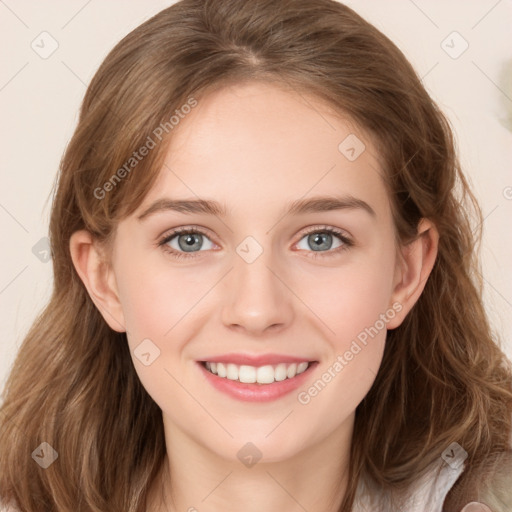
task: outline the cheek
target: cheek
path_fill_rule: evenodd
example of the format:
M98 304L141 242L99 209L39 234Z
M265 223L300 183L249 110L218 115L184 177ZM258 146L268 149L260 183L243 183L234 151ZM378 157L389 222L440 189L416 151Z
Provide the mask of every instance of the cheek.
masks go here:
M201 274L174 267L158 255L139 254L134 251L127 256L119 257L115 262L117 284L125 320L128 342L134 366L142 385L163 410L168 403L170 395L178 402L180 396L187 403L187 397L178 383L183 381L188 367L181 365L183 350L193 332L188 318L193 318L194 307L211 286L212 280ZM195 420L200 421L200 411L196 411L198 416Z
M180 322L208 290L213 282L205 273L177 267L166 261L164 257L156 252L152 255L131 253L128 257L119 258L116 263L116 276L119 293L128 333L133 341L140 338L151 338L163 340L176 324Z
M330 418L332 428L354 411L370 389L381 364L387 332L387 323L394 318L396 311L390 303L395 261L394 246L383 244L368 252L354 252L346 262L334 271L330 269L321 273L301 274L297 282L301 282L301 293L307 303L313 305L313 313L320 318L327 344L315 382L300 391L297 400L309 413Z
M341 423L350 416L366 395L373 384L382 360L387 332L386 323L395 317L396 311L389 303L391 294L394 263L393 250L369 257L365 257L342 268L334 274L326 275L325 279L312 279L307 285L309 303L314 304L315 312L321 318L328 347L316 374L316 379L298 391L297 402L308 417L324 418L322 429L329 431L334 430ZM320 435L315 429L315 425L310 424L312 438Z
M338 268L316 269L312 272L299 271L294 278L299 295L323 324L326 337L331 340L336 349L344 349L347 343L369 328L377 324L377 329L386 331L380 320L383 314L394 315L390 302L393 284L394 252L392 247L382 248L368 252L354 252Z

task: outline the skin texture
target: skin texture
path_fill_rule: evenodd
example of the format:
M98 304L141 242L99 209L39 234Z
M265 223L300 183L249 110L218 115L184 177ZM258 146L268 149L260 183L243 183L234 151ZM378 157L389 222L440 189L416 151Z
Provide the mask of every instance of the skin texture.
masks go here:
M135 367L143 385L163 411L168 457L160 479L154 482L150 510L246 511L281 510L336 511L344 492L355 409L370 389L380 365L385 344L386 328L381 329L308 404L298 402L298 392L306 390L344 354L358 335L398 303L400 309L387 323L388 330L398 326L420 295L436 258L438 233L427 219L420 222L418 239L406 247L396 248L390 206L377 153L369 137L316 99L273 85L253 82L224 88L201 99L173 133L165 164L156 183L135 213L119 223L110 253L106 254L85 230L74 233L70 246L74 264L97 307L114 330L126 331ZM249 354L281 353L319 361L303 387L271 403L240 402L209 386L195 361L230 352ZM287 202L326 195L350 195L371 205L375 217L359 207L284 216ZM157 244L176 227L199 226L208 233L201 248L188 259L177 259ZM216 200L228 210L226 216L162 211L137 219L152 203L163 198ZM340 252L335 248L344 244L333 235L333 249L317 251L308 242L308 228L322 233L325 227L337 228L354 243ZM366 150L352 162L337 147L352 132L365 143ZM132 353L143 339L151 339L161 354L147 367ZM250 264L235 250L250 235L264 252ZM236 453L249 441L261 452L261 459L250 468L241 463ZM159 503L162 492L168 503L167 510ZM166 245L179 248L177 237Z

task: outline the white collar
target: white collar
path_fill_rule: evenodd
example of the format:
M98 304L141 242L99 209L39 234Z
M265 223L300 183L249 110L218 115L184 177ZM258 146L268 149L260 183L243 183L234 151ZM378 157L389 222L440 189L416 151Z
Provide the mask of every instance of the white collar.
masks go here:
M442 512L443 504L447 494L464 470L463 464L454 469L440 458L438 462L434 463L423 476L417 479L408 491L406 496L401 499L401 510L407 510L407 512ZM373 483L361 479L356 495L353 512L392 512L396 510L397 497L393 497L383 492Z

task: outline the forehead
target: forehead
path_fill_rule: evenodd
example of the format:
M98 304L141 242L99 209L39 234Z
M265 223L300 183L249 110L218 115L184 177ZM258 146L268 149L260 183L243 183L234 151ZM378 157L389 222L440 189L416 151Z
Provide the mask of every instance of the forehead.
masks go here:
M143 206L165 194L180 197L214 197L224 204L238 203L248 207L260 207L267 202L290 201L307 195L332 194L350 194L354 196L364 196L366 201L376 203L375 210L388 201L382 177L383 172L372 139L351 120L311 94L300 93L285 86L258 82L226 86L202 97L195 108L183 118L173 131L165 163L156 183L144 201Z

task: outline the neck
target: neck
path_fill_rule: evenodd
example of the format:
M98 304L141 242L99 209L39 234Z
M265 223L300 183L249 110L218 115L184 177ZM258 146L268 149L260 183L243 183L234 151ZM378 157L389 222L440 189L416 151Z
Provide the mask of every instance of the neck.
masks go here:
M241 510L245 512L277 511L300 512L311 510L318 512L338 512L347 489L350 446L353 423L352 419L325 439L285 460L269 461L264 457L254 465L247 467L236 458L228 459L213 453L195 442L180 430L166 431L167 457L150 495L148 512L233 512Z

